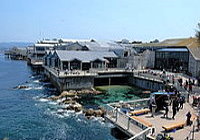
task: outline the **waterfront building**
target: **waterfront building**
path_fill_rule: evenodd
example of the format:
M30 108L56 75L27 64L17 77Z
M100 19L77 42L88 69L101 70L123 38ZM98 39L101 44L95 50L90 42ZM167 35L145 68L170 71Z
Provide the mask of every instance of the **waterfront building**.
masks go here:
M154 69L158 69L162 70L165 69L169 71L180 72L184 72L195 77L200 77L200 44L197 38L183 38L181 39L168 39L163 41L159 43L144 43L136 45L135 44L133 48L136 50L137 53L141 53L145 51L146 50L154 51L155 53L154 58L155 56Z
M22 60L26 59L28 54L29 48L22 48L18 47L14 47L12 48L7 51L5 51L5 56L6 54L9 58L18 60Z
M46 52L52 50L58 50L77 51L83 51L102 52L111 52L115 53L118 57L119 58L108 58L106 59L110 62L107 64L109 68L116 68L118 59L120 58L129 55L128 51L125 46L124 46L113 41L96 41L92 39L93 40L78 40L64 39L60 39L58 40L49 40L39 41L32 47L34 48L30 56L29 55L29 59L28 63L35 65L42 66Z
M116 62L117 58L117 55L113 52L107 52L99 51L101 52L89 51L73 51L61 50L57 50L53 52L53 51L48 52L44 59L45 59L45 66L56 68L62 71L65 70L69 70L67 71L74 70L81 70L98 69L112 68L116 68L117 64Z
M164 49L160 49L156 50L155 60L155 69L165 69L169 71L178 72L188 72L189 56L189 52L187 48L162 48Z
M54 48L55 44L46 44L38 42L39 43L37 43L33 45L33 49L29 55L28 57L28 61L27 63L33 66L42 66L43 62L43 59L45 55L46 51L50 50L54 50Z

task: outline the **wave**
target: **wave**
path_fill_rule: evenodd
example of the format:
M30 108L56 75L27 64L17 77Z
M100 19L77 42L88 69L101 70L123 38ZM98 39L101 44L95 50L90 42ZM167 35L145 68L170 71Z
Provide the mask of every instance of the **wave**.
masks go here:
M39 101L42 102L48 102L49 100L44 98L40 98Z
M40 81L39 80L35 80L32 82L36 83L40 83Z
M48 103L48 104L53 105L57 105L59 103L51 101L49 102Z

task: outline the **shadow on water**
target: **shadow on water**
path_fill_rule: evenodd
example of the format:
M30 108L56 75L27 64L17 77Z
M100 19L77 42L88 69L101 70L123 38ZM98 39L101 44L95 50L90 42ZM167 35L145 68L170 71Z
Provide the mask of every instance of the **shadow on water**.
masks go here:
M118 140L126 140L130 138L130 137L117 128L115 127L116 128L111 128L111 135L117 139Z

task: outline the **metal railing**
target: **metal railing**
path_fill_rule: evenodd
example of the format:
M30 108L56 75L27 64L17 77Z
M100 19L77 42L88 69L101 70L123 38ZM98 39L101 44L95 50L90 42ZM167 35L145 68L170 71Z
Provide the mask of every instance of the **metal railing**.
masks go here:
M147 139L147 135L151 134L153 129L156 129L152 127L149 127L147 128L141 132L137 134L129 139L127 140L146 140Z
M124 132L129 134L130 135L134 136L143 137L147 134L150 133L151 127L149 127L137 120L133 118L132 118L128 115L119 110L119 108L113 106L118 106L120 104L128 103L131 107L135 107L136 108L141 107L139 108L147 107L148 105L149 98L145 98L147 99L142 99L131 101L120 103L113 103L109 104L104 107L106 111L105 117L114 124L118 126L123 129ZM150 129L147 129L148 128Z
M120 106L124 104L128 104L133 108L144 108L148 107L148 101L151 99L149 98L143 98L145 99L140 99L129 101L117 102L111 103L108 105L113 106Z

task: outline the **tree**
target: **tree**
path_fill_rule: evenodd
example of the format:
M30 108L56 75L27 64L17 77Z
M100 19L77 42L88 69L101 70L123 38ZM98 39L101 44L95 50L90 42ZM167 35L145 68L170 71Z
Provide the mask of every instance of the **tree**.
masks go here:
M159 43L159 40L157 39L154 40L149 42L152 43Z
M196 31L196 35L195 35L198 39L200 42L200 23L198 23L197 27L198 25L198 29Z

